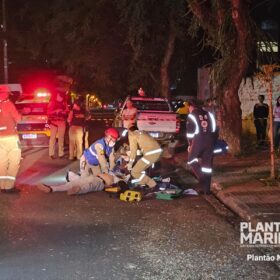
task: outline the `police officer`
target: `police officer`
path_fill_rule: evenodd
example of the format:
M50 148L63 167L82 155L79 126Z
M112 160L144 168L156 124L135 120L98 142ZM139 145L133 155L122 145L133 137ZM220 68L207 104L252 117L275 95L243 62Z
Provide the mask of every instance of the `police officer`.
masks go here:
M84 100L81 96L79 99L74 102L73 107L68 116L67 120L70 126L69 131L69 160L73 160L75 156L79 159L81 158L83 151L83 140L85 132L87 116L84 104Z
M50 127L49 153L50 158L53 159L55 158L55 149L56 137L58 137L58 156L63 159L64 153L64 139L66 128L66 122L68 114L68 110L67 105L65 98L66 93L58 90L56 96L52 97L48 107L48 119Z
M203 188L204 194L210 194L210 187L211 183L212 169L213 151L217 136L216 131L216 122L214 117L212 113L206 111L199 107L198 102L195 100L189 102L189 108L190 112L187 118L187 138L189 143L188 152L188 165L190 165L191 169L198 180L201 188Z
M80 160L80 168L81 176L88 176L91 174L96 175L102 173L107 173L115 167L115 161L114 148L115 144L119 137L118 131L114 128L109 128L105 130L105 137L99 139L92 144L89 148L84 151L83 155Z
M21 158L21 149L17 131L16 130L16 126L17 122L21 120L21 116L15 107L13 103L9 99L10 88L6 85L0 85L0 160L0 188L2 193L12 193L19 192L15 185L16 176L18 172Z
M128 135L130 150L130 158L127 167L128 170L131 170L131 174L134 179L130 182L141 185L146 185L150 188L154 188L156 186L156 182L151 178L145 174L145 170L151 166L160 159L161 153L162 155L162 150L158 142L152 137L144 131L139 131L136 126L131 126L128 131ZM144 155L134 164L137 154L139 148Z

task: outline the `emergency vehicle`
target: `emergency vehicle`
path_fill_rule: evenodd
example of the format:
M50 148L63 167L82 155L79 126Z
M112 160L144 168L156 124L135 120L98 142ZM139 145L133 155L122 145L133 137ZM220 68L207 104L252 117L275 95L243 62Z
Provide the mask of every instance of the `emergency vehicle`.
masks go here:
M168 143L172 141L178 137L180 130L180 119L179 115L173 112L171 105L167 99L163 98L136 97L135 97L127 97L121 108L117 114L114 121L114 125L117 127L122 127L122 113L126 106L127 100L131 100L133 104L137 109L138 112L137 117L137 126L139 130L147 131L150 135L159 141Z
M22 115L22 120L18 123L17 127L20 139L22 146L29 147L47 147L49 142L50 132L48 121L47 111L48 105L51 95L49 91L43 88L37 90L31 94L27 94L23 93L15 103L15 105L18 110Z

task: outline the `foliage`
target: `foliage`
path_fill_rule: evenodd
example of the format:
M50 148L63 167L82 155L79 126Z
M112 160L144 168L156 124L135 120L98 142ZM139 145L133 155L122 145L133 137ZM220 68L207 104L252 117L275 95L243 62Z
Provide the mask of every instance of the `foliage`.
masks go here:
M231 74L231 62L235 53L237 40L238 40L236 28L232 18L232 7L230 1L212 0L214 1L200 1L200 8L207 10L208 19L203 18L204 24L196 15L196 13L193 14L192 22L188 30L189 34L193 37L200 36L202 48L210 48L213 53L212 72L211 76L217 87L222 87L230 77L226 74ZM248 27L250 31L247 41L247 50L246 55L248 60L253 61L253 55L256 44L256 37L253 37L259 30L253 20L248 15L247 20ZM193 11L193 3L198 1L188 0L190 11ZM201 26L205 30L201 37Z
M133 1L125 0L116 0L120 13L121 22L128 27L126 43L132 48L133 54L132 60L130 66L130 89L134 89L140 85L154 92L159 92L160 80L160 67L166 48L168 39L170 22L174 25L177 39L183 41L187 39L185 32L186 26L186 18L184 17L185 9L185 1L179 0L181 1L163 0L159 5L158 1L152 0L137 0Z
M85 89L98 91L105 97L109 94L121 95L126 87L126 79L125 79L130 53L129 49L123 45L124 37L124 28L118 22L118 15L112 1L102 0L99 1L55 0L42 1L30 0L24 2L20 9L12 16L13 22L10 23L10 28L14 36L14 40L17 44L19 49L28 53L31 59L42 61L48 66L62 70L72 76L77 82L78 89L81 90ZM119 32L113 32L116 28ZM121 67L122 71L118 71ZM22 31L20 34L18 30Z

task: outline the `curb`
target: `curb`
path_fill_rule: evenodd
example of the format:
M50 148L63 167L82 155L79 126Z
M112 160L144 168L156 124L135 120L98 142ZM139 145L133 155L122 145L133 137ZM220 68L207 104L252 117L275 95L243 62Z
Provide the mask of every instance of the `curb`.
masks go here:
M241 202L233 195L224 191L222 186L217 180L213 179L212 178L211 191L212 191L214 196L226 206L239 216L241 218L245 220L245 221L252 222L253 224L257 222L257 219L254 217L255 215L247 205ZM187 168L185 161L181 159L175 159L176 164L179 164L181 168L182 168L187 171L191 171ZM251 167L250 170L254 170L254 171L260 167ZM241 171L237 172L239 171L236 172L237 174Z
M223 188L219 182L215 181L213 181L211 185L211 189L213 193L217 198L220 201L224 204L241 218L249 222L256 223L257 221L254 217L255 215L247 205L241 202L233 195L224 191L223 192Z

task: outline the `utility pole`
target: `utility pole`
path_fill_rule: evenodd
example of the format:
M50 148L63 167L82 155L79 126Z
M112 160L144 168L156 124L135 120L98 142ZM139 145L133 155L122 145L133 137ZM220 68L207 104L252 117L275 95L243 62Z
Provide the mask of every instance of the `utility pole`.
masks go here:
M7 84L8 84L8 60L7 47L8 45L6 37L6 5L5 0L2 0L2 23L3 41L3 53L4 71L4 83Z

